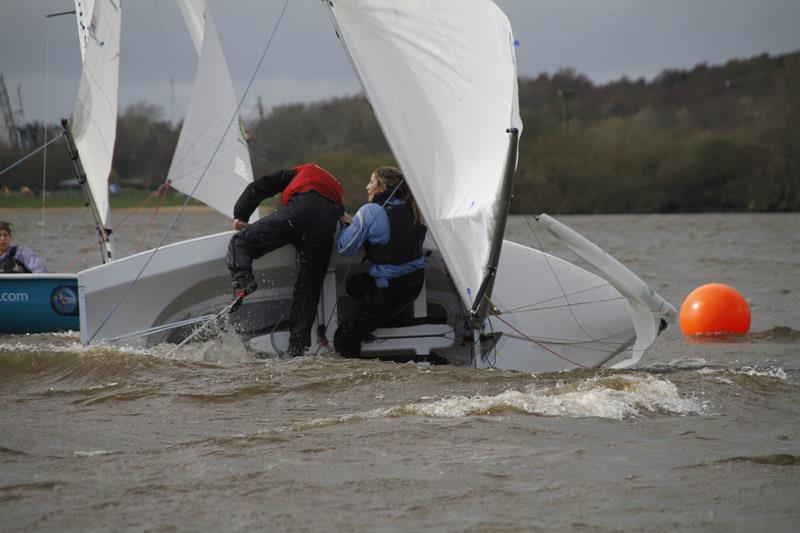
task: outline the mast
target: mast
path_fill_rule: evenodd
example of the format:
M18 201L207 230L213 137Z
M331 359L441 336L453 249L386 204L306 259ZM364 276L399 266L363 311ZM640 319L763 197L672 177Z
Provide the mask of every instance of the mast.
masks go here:
M111 228L105 228L97 206L90 191L85 172L71 131L69 127L67 119L62 119L61 123L63 131L63 135L66 142L69 157L72 162L76 174L76 178L81 187L84 197L85 206L90 206L95 221L103 263L109 263L112 259L112 252L110 238L111 232Z
M494 208L494 217L495 221L490 242L490 251L488 256L483 280L476 294L473 306L470 312L470 323L473 329L480 329L486 318L496 276L506 224L512 198L512 184L517 162L517 152L519 133L518 128L510 128L505 131L509 134L508 147L504 168L503 179L497 201Z

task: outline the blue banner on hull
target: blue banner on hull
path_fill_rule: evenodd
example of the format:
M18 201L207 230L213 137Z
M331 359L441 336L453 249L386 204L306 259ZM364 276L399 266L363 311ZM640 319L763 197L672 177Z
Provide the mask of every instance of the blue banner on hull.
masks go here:
M77 276L36 274L38 275L0 275L0 333L37 333L79 330L79 313Z

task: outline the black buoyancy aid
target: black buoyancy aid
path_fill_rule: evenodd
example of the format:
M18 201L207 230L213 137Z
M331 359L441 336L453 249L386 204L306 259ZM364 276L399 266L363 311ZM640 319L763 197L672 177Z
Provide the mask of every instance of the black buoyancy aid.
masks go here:
M389 218L390 234L389 242L385 244L365 244L365 259L374 264L392 264L396 265L413 261L422 256L424 239L428 228L422 224L414 224L414 216L411 206L406 202L399 204L386 204L384 208Z
M25 265L18 261L16 258L17 246L13 246L9 248L9 253L0 266L0 273L30 273L31 271L26 268Z

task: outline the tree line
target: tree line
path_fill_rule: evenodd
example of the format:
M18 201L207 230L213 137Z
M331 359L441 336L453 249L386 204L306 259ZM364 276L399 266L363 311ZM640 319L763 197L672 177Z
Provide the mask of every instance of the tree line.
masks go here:
M771 57L763 55L718 66L698 65L689 70L665 70L652 81L623 79L599 86L571 69L519 80L520 110L524 124L512 211L516 213L624 213L729 211L797 211L800 204L800 52ZM364 201L363 188L373 167L395 162L366 98L358 96L307 104L277 106L264 118L246 125L255 175L311 160L332 171L343 183L352 208ZM111 182L153 190L164 181L181 126L165 121L160 107L140 102L120 115ZM42 158L33 158L2 178L3 185L41 188ZM63 147L52 145L47 156L48 176L66 179L73 175ZM0 169L19 158L24 152L0 145ZM41 124L27 125L28 132L39 132L39 145L45 136ZM48 139L59 132L55 126L49 126Z

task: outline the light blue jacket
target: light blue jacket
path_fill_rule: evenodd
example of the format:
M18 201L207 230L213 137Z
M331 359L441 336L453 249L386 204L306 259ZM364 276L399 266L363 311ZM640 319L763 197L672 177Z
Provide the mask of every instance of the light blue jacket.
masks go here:
M347 256L355 255L368 242L372 244L388 244L390 237L390 227L388 215L383 207L379 204L370 202L361 207L354 215L352 223L342 229L337 240L337 248L340 254ZM376 286L381 287L388 287L388 280L406 275L425 267L427 257L423 255L412 261L400 264L374 264L369 269L369 274L376 279ZM399 205L406 202L399 199L393 199L388 202L393 205Z

